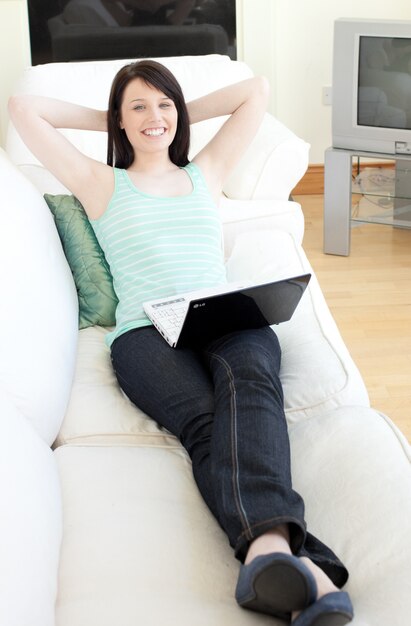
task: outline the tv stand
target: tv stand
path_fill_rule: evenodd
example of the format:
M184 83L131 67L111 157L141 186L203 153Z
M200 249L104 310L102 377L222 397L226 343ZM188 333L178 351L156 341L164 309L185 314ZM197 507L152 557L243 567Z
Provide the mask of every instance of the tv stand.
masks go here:
M324 253L348 256L350 252L350 237L352 220L363 223L383 223L402 228L411 228L411 155L401 154L390 154L342 149L330 147L325 151L324 172ZM353 165L352 160L355 156L373 162L368 164L375 167L375 160L382 160L381 167L387 166L392 175L384 189L364 189L358 183L359 176L353 185ZM388 207L385 215L370 215L352 217L353 197L357 200L364 198L370 203L381 208Z

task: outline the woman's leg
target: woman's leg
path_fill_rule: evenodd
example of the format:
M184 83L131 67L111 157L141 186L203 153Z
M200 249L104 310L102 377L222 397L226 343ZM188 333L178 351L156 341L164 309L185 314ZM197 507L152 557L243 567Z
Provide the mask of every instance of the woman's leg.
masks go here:
M244 607L285 618L293 611L293 620L299 616L297 609L306 609L297 620L306 625L313 623L311 616L320 614L329 619L329 612L338 611L336 618L345 623L351 619L352 608L348 598L334 593L338 590L331 578L343 585L348 575L345 568L327 547L305 531L304 506L301 497L292 490L288 433L284 412L282 390L279 376L281 353L277 338L270 328L239 333L233 333L211 343L207 350L207 356L215 387L215 413L211 444L211 468L220 518L238 557L246 563L241 569L236 592L237 600ZM314 609L306 608L321 597Z
M347 579L347 571L330 549L305 531L302 498L291 489L288 435L284 415L281 385L278 376L280 364L280 350L276 336L269 328L243 333L235 333L209 344L206 357L193 350L173 350L153 327L147 327L121 335L112 345L112 362L120 385L126 394L137 406L179 438L192 459L194 476L203 498L227 534L238 558L243 561L250 545L255 548L254 540L267 541L265 551L276 550L269 535L273 528L286 528L294 555L311 557L341 587ZM258 545L256 552L263 553L265 549Z
M302 546L305 538L304 505L300 496L292 489L288 432L284 413L282 388L279 376L281 353L277 337L271 329L267 328L233 333L211 343L207 348L206 353L215 388L215 413L211 444L211 468L220 518L239 559L244 560L251 542L275 526L285 525L289 531L292 551L296 553Z

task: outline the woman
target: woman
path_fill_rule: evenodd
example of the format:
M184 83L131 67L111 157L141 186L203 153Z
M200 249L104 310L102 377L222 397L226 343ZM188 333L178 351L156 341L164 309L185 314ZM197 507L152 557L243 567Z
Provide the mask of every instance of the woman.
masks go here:
M220 224L216 207L223 183L257 132L266 108L268 95L267 81L259 77L237 83L185 104L182 91L174 76L163 66L152 60L125 65L116 75L111 90L108 113L42 97L16 96L10 100L10 113L14 123L30 150L82 203L109 262L119 303L116 314L116 328L106 336L119 385L133 402L180 439L192 459L194 477L204 499L226 533L241 565L236 592L237 603L246 608L291 620L294 626L341 626L352 619L352 607L348 595L339 590L349 575L333 552L306 531L303 501L291 486L289 443L279 373L281 353L275 333L269 328L231 333L212 342L202 350L175 350L169 347L145 316L141 303L151 298L214 285L225 280ZM82 154L55 129L60 128L108 130L108 165L98 162ZM217 135L188 163L189 124L220 115L229 116Z

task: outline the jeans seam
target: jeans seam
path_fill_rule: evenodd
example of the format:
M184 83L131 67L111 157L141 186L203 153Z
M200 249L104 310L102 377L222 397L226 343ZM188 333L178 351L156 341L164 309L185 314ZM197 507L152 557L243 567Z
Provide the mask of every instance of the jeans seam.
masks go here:
M231 446L232 464L233 466L231 479L235 503L244 529L242 533L246 535L248 539L252 539L253 535L251 531L246 512L242 504L241 493L239 482L239 466L237 440L237 419L236 390L234 376L231 367L221 356L208 352L209 356L219 361L225 369L228 378L231 398L230 405L231 429Z

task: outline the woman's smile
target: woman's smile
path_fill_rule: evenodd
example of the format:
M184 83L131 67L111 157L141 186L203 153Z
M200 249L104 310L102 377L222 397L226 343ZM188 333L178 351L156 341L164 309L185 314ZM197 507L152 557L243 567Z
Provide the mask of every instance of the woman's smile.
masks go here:
M167 130L165 127L159 127L155 128L148 128L142 131L144 135L152 137L156 137L161 136L165 134Z

